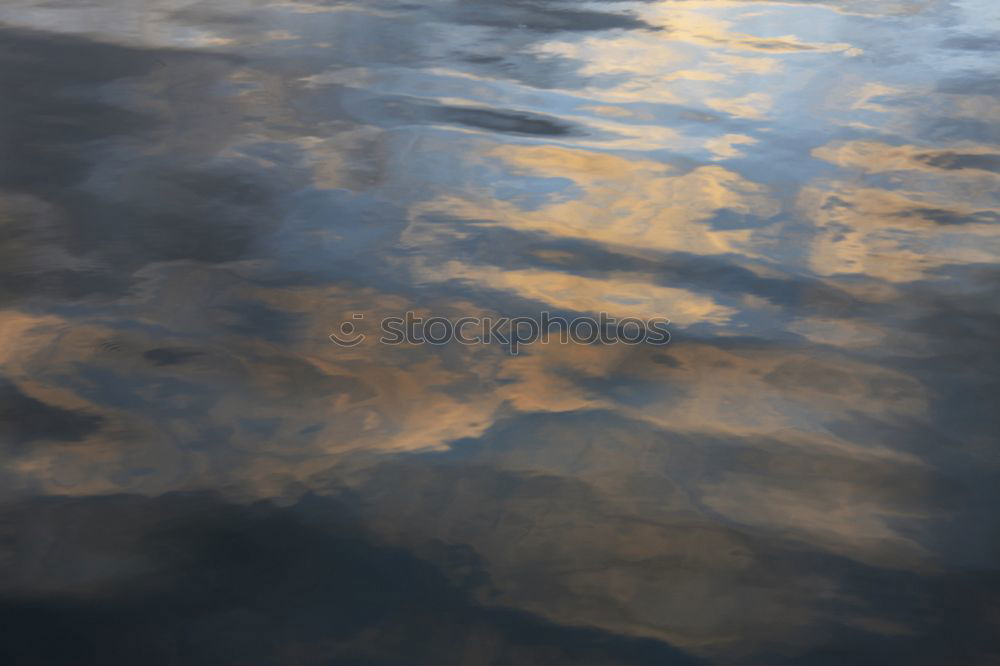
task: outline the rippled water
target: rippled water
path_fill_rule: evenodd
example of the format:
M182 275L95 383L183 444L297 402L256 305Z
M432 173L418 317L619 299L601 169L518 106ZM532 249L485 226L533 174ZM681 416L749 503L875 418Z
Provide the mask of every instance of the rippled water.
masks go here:
M0 650L5 664L539 665L544 664L964 665L1000 663L999 417L1000 405L1000 6L994 0L564 1L6 0L0 8L0 436L3 442L0 610L7 631ZM586 315L670 318L670 345L534 344L515 356L499 345L334 345L327 336L346 320L369 328L408 309L428 317Z

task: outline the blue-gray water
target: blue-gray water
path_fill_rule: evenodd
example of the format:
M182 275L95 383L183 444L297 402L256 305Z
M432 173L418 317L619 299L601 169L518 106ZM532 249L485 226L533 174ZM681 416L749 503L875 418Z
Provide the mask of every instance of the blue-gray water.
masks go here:
M758 1L383 0L4 0L0 19L0 662L17 666L182 666L889 665L1000 665L1000 186L1000 7L995 0L814 0ZM671 319L669 345L532 344L514 356L500 345L335 345L328 336L347 320L365 330L408 311L447 318L557 314Z

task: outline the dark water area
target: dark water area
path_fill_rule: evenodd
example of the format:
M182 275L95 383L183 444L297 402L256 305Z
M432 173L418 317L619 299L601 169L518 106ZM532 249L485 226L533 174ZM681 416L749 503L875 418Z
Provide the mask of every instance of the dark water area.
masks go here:
M1000 664L1000 4L992 0L492 0L371 1L7 0L0 5L0 598L2 665L530 666L545 665L947 666ZM501 344L382 344L377 323L409 312L448 319L558 315L669 320L670 344L528 343L516 355ZM367 338L352 347L330 339L347 322Z

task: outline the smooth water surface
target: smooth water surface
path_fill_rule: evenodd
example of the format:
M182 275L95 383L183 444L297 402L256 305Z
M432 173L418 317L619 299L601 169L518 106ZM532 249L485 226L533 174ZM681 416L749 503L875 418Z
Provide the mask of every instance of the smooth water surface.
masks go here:
M1000 663L1000 29L996 0L400 0L5 0L0 6L0 551L0 662L18 665L672 665L677 664L958 666ZM534 344L513 356L500 345L334 345L327 335L349 320L368 330L409 310L426 317L584 315L670 319L670 345Z

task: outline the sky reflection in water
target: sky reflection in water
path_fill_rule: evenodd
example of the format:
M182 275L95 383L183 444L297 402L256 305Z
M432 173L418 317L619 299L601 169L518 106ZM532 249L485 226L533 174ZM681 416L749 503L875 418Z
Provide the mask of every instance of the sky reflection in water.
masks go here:
M12 631L0 653L11 664L988 664L1000 659L997 491L1000 377L1000 73L1000 10L993 0L660 1L444 0L422 2L9 0L0 9L3 155L0 176L0 437L4 459L0 613ZM408 310L445 317L592 313L672 319L670 346L535 345L513 358L499 346L335 347L326 335L357 311L370 323Z

